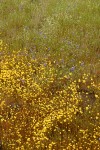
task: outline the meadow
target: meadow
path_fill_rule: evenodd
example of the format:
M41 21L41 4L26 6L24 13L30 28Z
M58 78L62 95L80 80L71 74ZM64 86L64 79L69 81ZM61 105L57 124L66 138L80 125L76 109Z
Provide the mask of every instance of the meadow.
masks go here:
M0 3L0 144L3 150L99 150L100 146L100 4L99 0L56 0L1 0Z

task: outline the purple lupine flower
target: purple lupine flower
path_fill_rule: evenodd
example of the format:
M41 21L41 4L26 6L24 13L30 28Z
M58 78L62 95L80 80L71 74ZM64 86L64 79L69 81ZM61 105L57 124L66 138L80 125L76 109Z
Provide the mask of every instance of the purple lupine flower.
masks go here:
M48 65L46 64L48 63L44 63L44 66Z
M81 66L84 66L84 62L81 62Z
M76 67L74 66L70 68L70 71L73 72L74 71Z

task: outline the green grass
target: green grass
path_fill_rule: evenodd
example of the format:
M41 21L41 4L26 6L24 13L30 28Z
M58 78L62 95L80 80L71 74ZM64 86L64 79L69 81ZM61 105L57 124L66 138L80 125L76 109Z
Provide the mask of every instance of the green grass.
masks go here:
M98 62L100 58L99 52L100 48L99 40L100 32L100 5L99 0L83 0L85 1L79 0L75 1L71 0L70 1L60 0L61 1L53 0L46 0L42 1L42 0L35 1L27 0L28 1L22 0L2 0L1 3L1 19L0 23L2 40L6 43L10 45L11 49L22 49L25 47L28 49L32 49L33 52L36 49L38 53L44 57L49 53L52 57L53 60L60 58L65 60L68 59L67 63L69 68L76 64L79 61L84 61L84 71L87 70L97 74L98 72ZM72 58L74 61L71 62Z

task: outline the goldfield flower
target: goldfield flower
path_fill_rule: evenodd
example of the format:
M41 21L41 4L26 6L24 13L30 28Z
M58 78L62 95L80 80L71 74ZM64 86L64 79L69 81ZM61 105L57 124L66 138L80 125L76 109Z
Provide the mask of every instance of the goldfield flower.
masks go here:
M53 150L64 149L62 150L76 149L74 150L83 149L91 149L91 145L95 149L99 149L100 144L98 139L100 138L99 134L100 126L99 127L100 121L100 115L99 111L100 105L99 100L100 96L99 93L100 87L93 76L84 73L82 77L77 79L73 79L73 71L67 74L67 73L60 75L57 72L57 68L55 68L55 64L48 58L45 59L41 58L37 58L33 59L29 54L26 48L22 54L21 50L17 51L13 51L9 54L3 42L1 46L4 52L1 60L0 69L0 87L1 91L0 96L0 124L1 130L0 135L3 146L10 150L38 150L42 149ZM95 102L92 105L92 100Z

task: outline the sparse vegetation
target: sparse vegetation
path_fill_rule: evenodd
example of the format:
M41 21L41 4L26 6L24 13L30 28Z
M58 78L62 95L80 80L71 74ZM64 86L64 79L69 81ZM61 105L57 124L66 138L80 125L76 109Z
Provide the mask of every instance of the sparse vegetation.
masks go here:
M99 52L100 48L99 40L100 32L100 7L99 0L79 0L75 1L71 0L70 1L60 0L40 0L36 1L26 0L2 0L0 5L1 9L1 19L0 24L1 28L0 53L0 117L0 144L3 150L86 150L99 150L100 144L100 69L100 56Z

